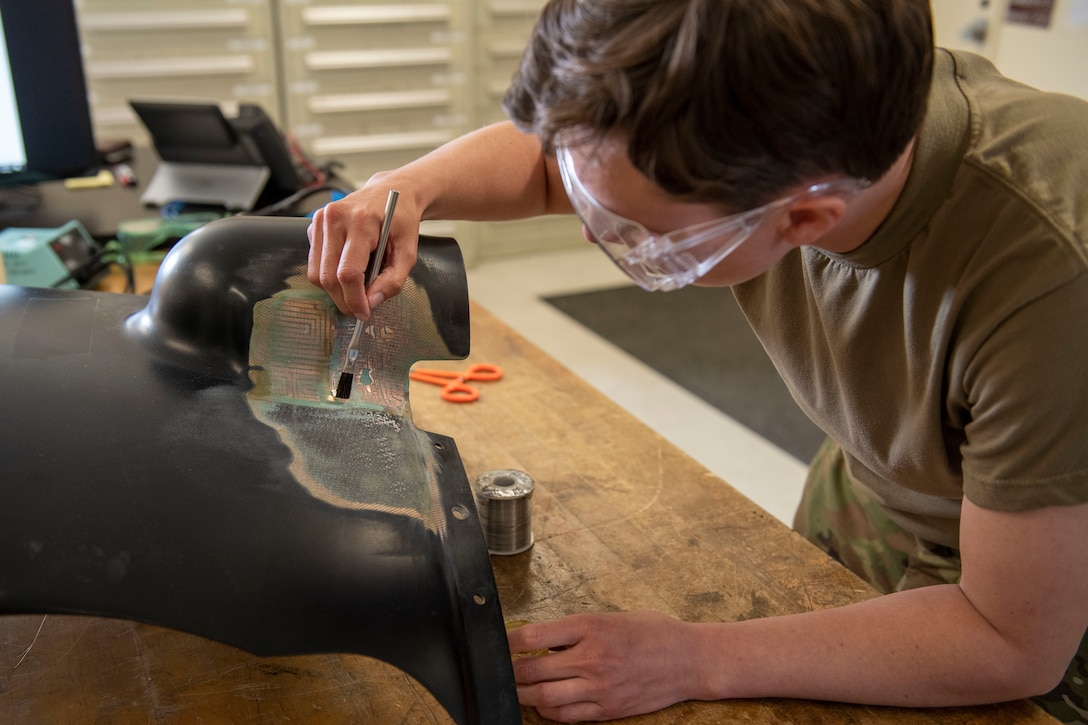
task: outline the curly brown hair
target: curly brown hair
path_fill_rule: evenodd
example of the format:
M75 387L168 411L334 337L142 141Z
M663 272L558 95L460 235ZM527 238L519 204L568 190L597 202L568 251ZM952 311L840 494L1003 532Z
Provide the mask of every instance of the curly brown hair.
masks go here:
M744 208L758 206L797 184L839 173L875 181L887 171L916 134L924 114L933 64L932 22L928 0L551 0L544 8L503 103L509 116L522 130L534 133L550 151L558 134L578 130L588 138L616 132L628 141L631 163L666 191L686 199Z

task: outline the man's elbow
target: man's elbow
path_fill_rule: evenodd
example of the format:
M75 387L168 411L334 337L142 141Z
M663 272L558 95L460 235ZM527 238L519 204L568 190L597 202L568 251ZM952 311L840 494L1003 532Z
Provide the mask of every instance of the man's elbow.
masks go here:
M1067 672L1070 661L1070 658L1062 660L1053 660L1038 667L1029 667L1030 672L1025 672L1026 685L1023 697L1034 697L1044 695L1050 692L1060 685Z
M1056 655L1052 652L1027 651L1013 654L1003 663L995 663L994 679L996 686L994 690L1002 700L1022 699L1043 695L1051 691L1061 683L1065 675L1072 656Z

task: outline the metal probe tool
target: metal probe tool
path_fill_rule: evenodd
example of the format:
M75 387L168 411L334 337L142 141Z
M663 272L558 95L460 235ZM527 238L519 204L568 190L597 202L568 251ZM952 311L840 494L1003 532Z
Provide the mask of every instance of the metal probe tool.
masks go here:
M348 399L351 395L354 377L354 369L359 353L364 325L363 320L357 320L354 331L347 349L346 361L341 373L334 396L339 399ZM395 190L390 190L387 201L378 244L373 254L373 258L366 283L368 290L380 272L383 262L393 215L399 196L399 192Z

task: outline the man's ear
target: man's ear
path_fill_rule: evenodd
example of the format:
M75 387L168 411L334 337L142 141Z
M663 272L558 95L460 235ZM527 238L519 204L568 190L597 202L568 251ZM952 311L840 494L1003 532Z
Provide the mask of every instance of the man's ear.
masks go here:
M838 225L845 214L847 206L846 201L836 196L818 196L799 199L791 203L787 209L779 237L792 246L797 247L814 244Z

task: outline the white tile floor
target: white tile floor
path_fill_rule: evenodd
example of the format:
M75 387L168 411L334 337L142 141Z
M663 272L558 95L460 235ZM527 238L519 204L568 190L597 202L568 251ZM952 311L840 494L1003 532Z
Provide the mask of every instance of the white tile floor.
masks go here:
M630 284L603 254L587 244L586 248L479 262L468 269L470 296L513 328L740 491L777 518L789 524L797 504L804 479L806 465L580 325L542 300L546 296L590 291Z

